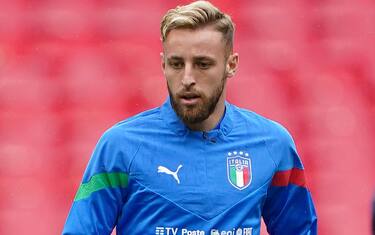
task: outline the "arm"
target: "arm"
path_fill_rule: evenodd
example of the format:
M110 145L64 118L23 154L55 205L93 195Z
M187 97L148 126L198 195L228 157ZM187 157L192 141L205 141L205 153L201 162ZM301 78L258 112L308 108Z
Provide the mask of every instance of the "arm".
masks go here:
M123 157L122 151L119 151L119 142L117 137L112 134L105 133L100 140L95 149L91 157L90 161L84 174L82 182L78 190L64 227L63 235L78 234L110 234L116 225L117 218L120 213L126 193L126 189L128 181L128 175L127 170L122 167L117 166Z
M311 195L306 186L303 166L297 153L292 138L284 129L282 135L277 137L280 139L269 145L270 153L274 155L277 168L267 193L267 197L262 212L268 231L271 235L276 234L309 234L313 235L317 234L317 218Z

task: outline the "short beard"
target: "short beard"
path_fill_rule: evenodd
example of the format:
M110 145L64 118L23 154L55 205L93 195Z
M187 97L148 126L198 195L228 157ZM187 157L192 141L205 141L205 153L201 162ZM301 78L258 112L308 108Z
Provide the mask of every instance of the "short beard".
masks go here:
M174 97L168 83L168 90L172 106L176 113L185 124L195 124L200 123L207 119L214 111L221 96L223 92L226 80L226 77L223 77L220 84L214 91L213 95L210 98L201 93L199 93L201 101L202 102L192 106L186 106L179 103L177 97Z

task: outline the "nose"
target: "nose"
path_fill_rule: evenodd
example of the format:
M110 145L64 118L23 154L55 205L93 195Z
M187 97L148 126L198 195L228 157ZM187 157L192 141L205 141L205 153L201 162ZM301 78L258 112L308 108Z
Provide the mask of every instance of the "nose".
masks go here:
M187 64L186 64L184 69L184 73L183 75L182 82L181 80L183 86L187 88L192 86L195 85L196 82L194 76L193 67L191 65Z

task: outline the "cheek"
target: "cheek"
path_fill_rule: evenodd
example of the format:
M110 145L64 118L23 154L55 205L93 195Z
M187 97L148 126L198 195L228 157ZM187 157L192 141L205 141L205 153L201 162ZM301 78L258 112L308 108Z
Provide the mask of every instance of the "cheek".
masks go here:
M179 83L177 79L176 80L176 76L172 76L174 75L168 73L167 71L165 74L165 77L168 87L172 93L176 93L177 90L179 86Z
M177 72L172 69L169 69L167 68L164 73L164 75L168 83L173 84L171 83L175 84L179 84L181 80L181 75Z
M206 79L202 80L202 86L205 86L207 90L212 91L210 90L214 90L214 89L222 84L223 77L225 76L225 71L224 71L220 69L216 70L206 74Z

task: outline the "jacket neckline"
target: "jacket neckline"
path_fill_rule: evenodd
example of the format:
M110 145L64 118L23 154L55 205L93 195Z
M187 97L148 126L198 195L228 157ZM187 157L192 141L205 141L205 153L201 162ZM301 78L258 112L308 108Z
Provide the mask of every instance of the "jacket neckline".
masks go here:
M161 116L163 120L168 126L173 131L178 135L182 136L191 133L197 133L202 134L202 132L206 135L210 137L211 136L217 136L218 134L222 134L226 137L232 129L233 125L232 115L233 109L232 105L225 100L225 111L219 127L215 129L209 131L194 131L188 128L178 116L175 112L171 104L169 96L161 107Z

